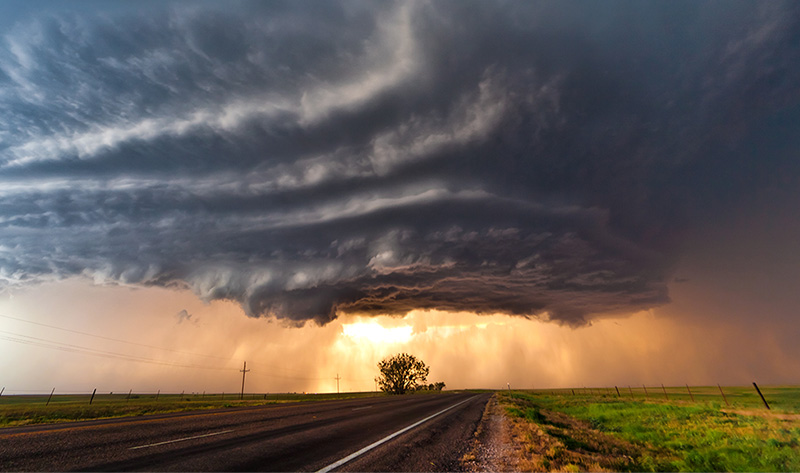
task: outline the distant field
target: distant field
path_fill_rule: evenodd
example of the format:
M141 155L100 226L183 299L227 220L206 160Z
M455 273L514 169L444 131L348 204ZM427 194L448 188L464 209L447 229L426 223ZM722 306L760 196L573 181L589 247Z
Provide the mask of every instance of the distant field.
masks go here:
M574 391L576 396L607 398L617 398L617 388L621 399L628 399L658 401L676 401L702 403L723 408L728 407L727 401L732 408L751 409L765 409L764 405L753 386L722 386L723 397L718 386L689 386L668 387L655 386L637 387L628 385L615 387L535 390L534 393L562 396L572 396ZM800 387L794 386L759 386L771 409L778 412L800 413Z
M574 471L616 470L621 471L800 471L800 388L784 386L761 387L773 410L768 411L753 387L723 387L730 406L726 405L717 387L691 387L694 403L686 389L674 388L647 388L647 398L643 388L628 390L627 385L618 397L616 389L568 390L549 390L500 392L497 396L514 421L514 427L522 441L523 469Z
M239 400L239 394L158 394L132 394L128 398L128 393L96 395L90 405L90 395L54 395L47 406L48 395L0 395L0 427L82 420L186 411L202 409L227 408L293 402L345 399L379 396L384 395L374 392L361 392L363 393L321 394L272 393L266 394L245 394L243 400Z

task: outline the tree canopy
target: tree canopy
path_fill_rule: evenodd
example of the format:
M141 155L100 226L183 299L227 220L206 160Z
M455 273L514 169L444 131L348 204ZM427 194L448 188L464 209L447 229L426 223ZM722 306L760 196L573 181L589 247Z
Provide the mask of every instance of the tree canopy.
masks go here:
M380 374L378 381L381 390L390 394L404 394L407 392L415 390L417 386L425 383L429 373L429 369L422 360L420 360L414 356L406 353L402 353L386 358L378 363Z

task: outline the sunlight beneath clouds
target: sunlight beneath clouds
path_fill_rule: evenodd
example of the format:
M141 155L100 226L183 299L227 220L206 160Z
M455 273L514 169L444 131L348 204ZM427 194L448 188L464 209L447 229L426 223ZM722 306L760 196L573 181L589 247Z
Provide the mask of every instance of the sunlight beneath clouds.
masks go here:
M409 341L412 337L413 327L409 326L394 327L388 328L382 326L376 322L359 322L355 323L342 325L343 335L359 342L367 341L373 343L404 343Z
M698 324L677 313L665 317L651 310L623 318L605 318L578 329L558 324L504 315L479 315L475 313L415 310L403 317L344 315L325 325L307 324L301 328L269 318L246 317L236 303L221 301L204 304L190 292L154 288L138 289L116 286L95 286L73 279L0 294L0 315L13 317L0 317L0 367L8 392L46 391L57 385L59 390L142 391L232 392L239 390L243 360L251 371L247 378L247 392L335 392L338 373L342 391L373 391L378 361L403 351L418 357L431 367L429 382L446 382L447 389L516 387L521 388L569 387L653 384L742 384L754 377L775 383L800 366L771 342L769 326L755 330L726 325L725 320ZM743 352L740 347L755 340L757 349ZM93 356L89 350L101 350L115 356ZM725 371L709 369L729 362ZM28 365L39 367L32 376Z

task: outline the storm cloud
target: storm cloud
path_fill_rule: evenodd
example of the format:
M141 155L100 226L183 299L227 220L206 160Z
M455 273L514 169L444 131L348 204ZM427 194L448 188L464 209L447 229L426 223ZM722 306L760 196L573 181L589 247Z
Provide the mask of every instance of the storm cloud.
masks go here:
M326 323L342 312L402 315L414 309L507 313L581 326L600 314L621 314L665 304L685 234L706 221L732 212L764 188L790 192L798 184L800 98L800 8L793 2L566 3L433 1L388 3L332 2L160 6L146 12L52 13L16 23L2 38L0 54L0 281L5 289L73 276L93 278L97 283L191 288L200 298L237 300L248 315Z

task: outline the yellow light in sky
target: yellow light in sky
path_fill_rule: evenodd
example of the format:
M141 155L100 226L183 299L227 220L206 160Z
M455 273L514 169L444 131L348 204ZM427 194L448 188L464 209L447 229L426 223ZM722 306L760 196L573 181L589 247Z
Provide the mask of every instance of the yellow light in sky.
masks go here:
M415 310L403 317L344 315L325 325L306 324L302 329L268 319L246 317L236 302L218 301L206 305L191 292L154 288L135 289L116 286L93 286L84 281L70 280L17 290L14 297L0 294L0 313L46 325L42 327L3 318L0 326L5 331L181 365L195 365L209 369L131 362L53 350L0 339L0 372L8 391L82 390L97 383L98 391L168 392L194 391L225 392L241 389L241 365L247 359L247 391L256 392L318 391L335 392L338 373L342 391L373 391L378 361L402 351L412 354L431 366L430 382L446 382L448 389L521 387L568 387L655 384L747 383L749 379L769 378L780 384L788 373L800 373L800 358L776 345L774 327L758 331L748 326L729 326L723 311L711 321L692 319L678 303L624 318L601 318L580 329L514 316ZM694 301L679 284L674 292L676 299ZM753 353L739 347L755 340L759 349ZM193 315L189 321L178 317L183 310ZM102 341L80 332L112 338ZM26 368L30 363L44 368L33 371ZM112 339L131 340L136 344L117 343ZM32 361L26 365L15 362L20 358ZM47 325L79 332L71 334ZM789 334L790 321L782 331Z
M375 343L406 343L412 338L413 326L404 326L387 328L376 322L358 322L356 323L342 325L343 335L355 339L365 339Z

